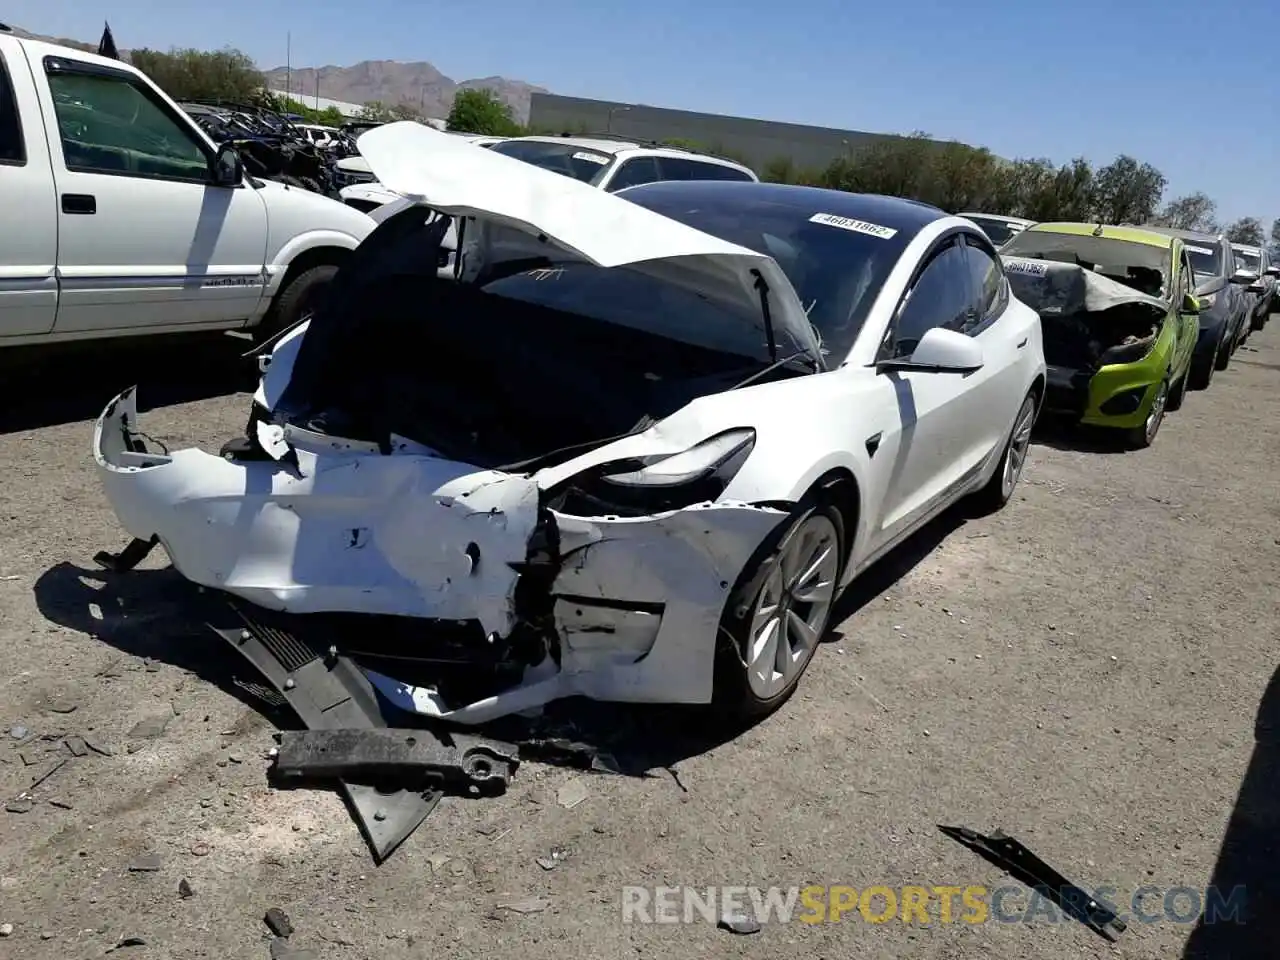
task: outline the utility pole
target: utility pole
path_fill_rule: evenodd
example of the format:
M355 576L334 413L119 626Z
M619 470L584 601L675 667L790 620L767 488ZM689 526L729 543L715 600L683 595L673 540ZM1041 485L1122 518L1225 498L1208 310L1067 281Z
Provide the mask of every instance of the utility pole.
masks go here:
M318 70L317 69L315 81L315 108L318 112L320 109L320 82Z
M286 39L286 92L287 96L291 96L291 32L287 32Z

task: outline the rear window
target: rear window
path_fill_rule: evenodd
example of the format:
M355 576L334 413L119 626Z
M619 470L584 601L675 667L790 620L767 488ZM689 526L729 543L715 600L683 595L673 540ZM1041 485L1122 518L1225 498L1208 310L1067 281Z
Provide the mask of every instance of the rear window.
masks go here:
M749 182L755 179L744 171L730 166L685 158L663 156L659 160L662 180L709 180Z
M967 218L980 227L995 246L1000 247L1021 231L1021 228L1001 220L974 216L970 216Z
M586 183L596 183L609 168L615 158L611 154L583 148L569 143L538 141L511 140L494 144L490 149L495 153L503 154Z
M0 163L12 165L23 165L26 159L23 136L14 93L9 78L3 54L0 54Z

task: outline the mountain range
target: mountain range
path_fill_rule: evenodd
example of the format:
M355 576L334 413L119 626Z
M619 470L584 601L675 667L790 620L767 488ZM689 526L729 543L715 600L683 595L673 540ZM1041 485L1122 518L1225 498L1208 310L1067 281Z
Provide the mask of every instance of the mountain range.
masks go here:
M461 89L488 88L511 107L514 118L521 123L527 123L532 92L547 92L546 88L499 76L494 76L457 82L442 73L429 62L406 62L376 60L361 62L348 67L339 66L275 68L264 72L270 89L288 90L305 103L308 96L361 104L377 100L388 106L404 104L419 108L426 116L444 118L449 112L456 92Z
M406 104L419 108L426 116L444 118L448 113L458 89L488 88L511 107L513 116L519 123L527 123L532 92L547 92L546 88L499 76L494 76L457 82L445 75L428 62L402 62L385 60L361 61L349 67L336 66L277 68L263 71L268 88L279 90L287 89L304 103L308 95L359 104L377 100L388 106ZM73 47L92 52L97 50L97 41L89 42L39 35L10 25L15 35ZM121 47L120 54L127 59L129 51Z

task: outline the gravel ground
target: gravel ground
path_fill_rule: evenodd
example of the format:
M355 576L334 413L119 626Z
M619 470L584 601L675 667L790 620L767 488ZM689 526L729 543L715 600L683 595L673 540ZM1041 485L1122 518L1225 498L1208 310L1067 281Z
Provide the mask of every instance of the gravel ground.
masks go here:
M281 906L297 928L289 943L320 958L497 957L763 956L1084 957L1110 952L1136 958L1273 956L1280 918L1262 908L1277 885L1274 694L1280 598L1280 322L1252 338L1207 393L1192 393L1149 451L1122 454L1058 433L1035 446L1020 493L1003 513L980 521L947 516L917 536L847 597L840 630L821 651L797 696L775 716L724 744L689 735L689 717L667 711L578 711L579 725L601 724L618 752L647 746L652 776L603 776L526 761L504 798L447 800L386 864L375 868L336 793L269 790L264 774L275 721L235 687L220 643L184 616L182 584L154 558L135 574L114 580L93 569L92 554L124 542L91 470L91 421L113 390L141 378L145 428L170 442L220 443L243 427L248 396L191 368L215 365L225 343L168 356L168 375L149 358L110 358L108 375L58 361L27 377L0 423L6 478L0 500L0 790L13 799L44 774L33 804L10 801L0 816L0 924L0 955L29 959L97 957L128 936L143 939L120 956L267 958L266 908ZM623 885L988 885L1008 883L998 870L938 833L937 823L1006 830L1082 885L1116 887L1123 908L1134 888L1248 884L1255 923L1201 928L1171 922L1133 923L1114 948L1077 923L942 923L866 922L855 910L836 924L768 924L753 936L717 930L712 924L623 924L620 906ZM569 809L557 801L562 787L579 777L587 799ZM536 863L555 848L570 853L551 871ZM525 914L500 906L534 899L543 910ZM76 393L57 402L35 400L72 383Z

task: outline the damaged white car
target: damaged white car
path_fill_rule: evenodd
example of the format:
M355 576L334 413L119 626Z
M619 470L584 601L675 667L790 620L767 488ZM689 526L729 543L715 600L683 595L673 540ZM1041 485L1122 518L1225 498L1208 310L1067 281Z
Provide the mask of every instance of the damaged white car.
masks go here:
M836 597L861 571L950 504L972 493L994 509L1009 500L1024 462L1046 377L1038 316L1012 297L991 243L969 222L915 202L791 186L697 181L648 184L615 195L409 122L367 132L359 145L381 182L403 196L342 270L319 313L276 343L245 436L218 452L153 450L138 422L132 389L111 401L95 426L94 453L109 502L135 542L117 564L125 568L158 542L184 578L290 622L298 635L323 622L331 653L350 654L391 703L426 716L473 724L572 695L628 702L717 703L744 716L770 711L793 690L829 626ZM456 280L436 276L438 249L451 217L465 218Z

